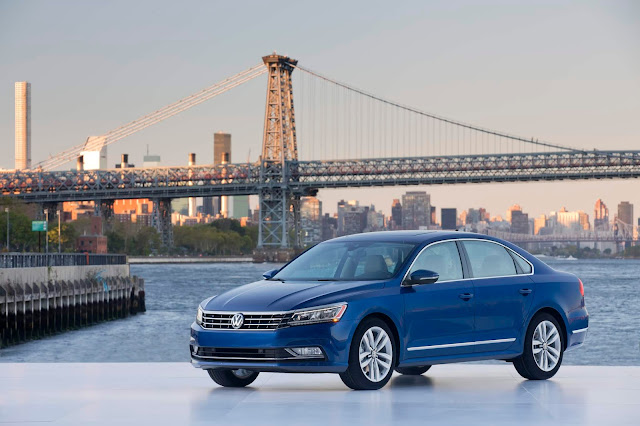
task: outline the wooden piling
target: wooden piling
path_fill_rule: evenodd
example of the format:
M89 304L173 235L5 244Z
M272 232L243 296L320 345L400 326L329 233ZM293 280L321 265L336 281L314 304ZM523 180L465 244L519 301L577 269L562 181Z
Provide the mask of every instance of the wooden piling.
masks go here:
M75 329L108 320L127 317L145 311L144 281L136 276L128 277L91 278L69 281L62 280L43 283L38 282L23 284L0 283L0 347L6 347L22 342L43 337L68 330Z

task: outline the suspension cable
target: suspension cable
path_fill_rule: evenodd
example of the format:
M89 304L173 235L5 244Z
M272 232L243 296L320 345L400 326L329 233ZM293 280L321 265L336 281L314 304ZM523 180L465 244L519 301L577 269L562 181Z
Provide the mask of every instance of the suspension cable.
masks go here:
M546 142L541 142L537 140L520 137L484 128L474 125L461 122L425 112L406 105L401 104L387 99L382 98L373 94L357 88L348 84L337 81L302 66L290 63L291 66L320 79L330 83L344 88L369 98L413 113L449 124L490 135L492 135L539 146L558 149L575 152L587 152L584 150Z
M75 146L36 164L35 167L44 170L49 170L73 160L83 151L97 150L115 142L152 125L175 115L253 79L267 72L266 66L259 64L186 97L110 131L90 141Z

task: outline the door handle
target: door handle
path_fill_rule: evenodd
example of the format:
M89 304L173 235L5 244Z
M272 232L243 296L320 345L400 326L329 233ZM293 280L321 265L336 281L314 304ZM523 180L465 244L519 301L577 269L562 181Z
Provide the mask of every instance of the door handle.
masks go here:
M474 295L471 293L461 293L460 295L459 293L459 298L460 298L466 301L470 300Z
M533 290L531 289L524 288L519 290L519 293L525 296L532 293Z

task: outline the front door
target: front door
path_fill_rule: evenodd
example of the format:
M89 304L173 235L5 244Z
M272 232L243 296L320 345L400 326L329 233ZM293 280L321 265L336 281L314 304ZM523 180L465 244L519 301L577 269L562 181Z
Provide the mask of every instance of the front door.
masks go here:
M420 253L412 265L408 275L418 270L429 270L439 274L439 279L435 283L410 286L402 289L405 307L406 352L404 358L420 358L472 353L472 346L467 344L473 340L474 326L474 293L472 281L465 278L457 243L453 241L444 241L430 245Z

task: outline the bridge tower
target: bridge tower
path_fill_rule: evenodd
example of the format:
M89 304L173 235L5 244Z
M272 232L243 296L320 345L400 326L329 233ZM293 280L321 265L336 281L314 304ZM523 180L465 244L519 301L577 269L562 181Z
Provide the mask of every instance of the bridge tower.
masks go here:
M290 192L288 182L295 178L292 174L293 165L298 159L293 93L291 75L298 61L275 53L262 58L268 70L268 81L262 151L260 163L259 214L259 229L258 250L263 252L281 249L289 250L300 247L301 240L299 206L300 195Z

